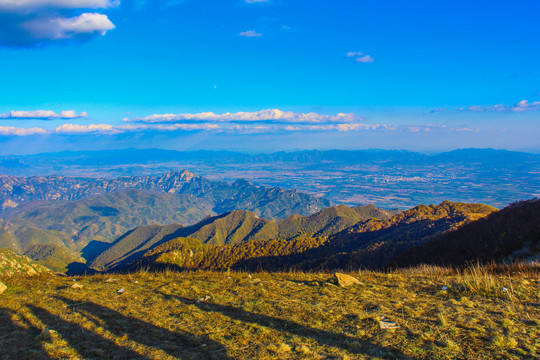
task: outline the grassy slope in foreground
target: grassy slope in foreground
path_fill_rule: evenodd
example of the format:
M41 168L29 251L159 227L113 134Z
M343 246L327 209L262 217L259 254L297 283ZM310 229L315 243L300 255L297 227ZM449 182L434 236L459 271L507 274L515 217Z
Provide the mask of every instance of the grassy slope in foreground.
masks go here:
M539 357L540 318L537 307L539 289L538 270L506 275L487 273L477 268L470 274L455 275L444 269L426 268L385 274L369 272L353 273L363 284L344 289L324 284L330 274L279 273L267 274L198 272L190 273L138 273L114 276L118 281L107 281L110 275L77 278L83 289L72 289L72 278L48 276L33 279L13 278L6 281L8 289L0 298L0 359L39 358L73 358L110 359L116 357L140 359L373 359L530 359ZM399 325L397 330L380 330L379 319L384 318Z

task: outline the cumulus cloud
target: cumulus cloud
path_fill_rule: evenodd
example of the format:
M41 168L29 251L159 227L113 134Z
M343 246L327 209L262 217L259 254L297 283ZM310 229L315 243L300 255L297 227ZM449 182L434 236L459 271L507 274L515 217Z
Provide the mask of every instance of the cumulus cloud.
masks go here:
M253 30L249 30L247 31L241 32L240 31L239 36L244 37L261 37L262 35L262 34L257 32Z
M84 12L79 15L73 14L74 9L104 9L117 6L121 3L116 0L0 0L0 45L14 47L30 47L55 42L71 40L82 40L97 36L104 36L106 32L116 28L106 15L94 12Z
M97 34L104 35L107 31L115 28L114 24L110 21L106 15L95 13L84 13L79 16L70 18L59 17L53 18L35 19L22 23L21 26L24 29L35 39L58 40L78 38L92 36Z
M278 109L267 109L254 112L244 112L216 114L212 112L206 112L191 114L156 114L145 117L127 118L124 121L147 123L171 123L194 122L224 122L247 123L258 122L275 123L350 123L363 120L360 116L350 113L339 113L335 115L325 115L314 113L299 113L288 111L282 111Z
M8 113L0 114L0 119L11 119L9 120L20 119L22 120L27 119L46 120L63 119L73 119L87 117L88 115L86 112L78 113L72 110L62 111L60 113L56 113L50 110L37 110L33 111L12 111Z

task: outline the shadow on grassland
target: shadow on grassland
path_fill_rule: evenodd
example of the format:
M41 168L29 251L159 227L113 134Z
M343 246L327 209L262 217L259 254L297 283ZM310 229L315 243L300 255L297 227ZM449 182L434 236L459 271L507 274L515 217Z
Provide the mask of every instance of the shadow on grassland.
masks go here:
M46 309L29 304L27 307L46 327L57 332L63 340L67 341L71 347L81 356L86 359L110 359L114 358L121 359L149 359L141 355L130 349L121 346L112 341L101 336L72 322L64 320L58 316L51 313Z
M43 348L38 338L41 332L41 330L34 326L21 316L19 317L24 324L18 324L12 319L15 314L12 310L4 308L0 308L0 359L6 360L35 359L49 359L50 357Z
M54 297L66 304L72 309L96 324L116 336L121 337L125 335L131 340L148 347L159 349L176 358L181 359L230 359L226 352L225 348L221 343L214 341L203 335L199 336L184 332L176 332L165 329L139 319L126 316L116 311L101 305L87 301L76 301L60 296Z
M340 348L354 354L387 358L408 359L415 359L402 353L400 350L371 343L371 342L350 336L313 328L296 323L292 321L246 311L241 308L213 303L203 302L198 302L194 300L174 295L158 292L168 300L175 299L187 305L193 305L206 312L214 312L222 314L232 319L267 327L280 331L312 339L323 345Z

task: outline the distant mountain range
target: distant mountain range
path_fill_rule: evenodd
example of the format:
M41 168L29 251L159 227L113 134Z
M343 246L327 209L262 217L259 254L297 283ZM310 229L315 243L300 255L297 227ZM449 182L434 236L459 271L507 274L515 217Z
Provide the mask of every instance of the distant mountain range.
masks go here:
M244 180L238 180L231 184L221 181L211 181L184 170L180 172L170 172L157 176L138 176L113 179L85 178L74 178L61 176L33 177L17 177L0 175L0 206L5 210L15 207L21 203L42 200L79 200L89 197L117 191L123 191L132 189L173 194L184 194L203 199L217 213L238 209L252 210L258 215L270 218L282 218L292 214L310 214L329 206L331 202L325 199L321 199L291 190L261 187Z
M172 170L188 169L208 179L233 182L239 179L245 179L262 186L289 188L351 206L370 204L385 208L410 208L422 203L426 204L439 203L447 199L463 202L488 204L499 208L518 200L540 196L540 154L490 149L462 149L435 154L425 154L407 151L389 150L330 150L326 151L310 150L264 154L252 154L224 151L178 151L155 149L127 149L123 150L64 152L22 156L0 156L0 174L15 176L41 176L56 175L104 179L108 180L123 177L157 176ZM10 205L0 203L0 207ZM114 183L110 185L121 187Z
M31 155L8 155L0 156L0 170L5 174L34 175L57 173L64 167L91 167L134 164L149 164L179 162L229 163L271 163L280 162L303 163L328 162L353 164L366 163L402 163L409 162L417 164L422 162L434 164L446 162L496 164L503 166L522 166L540 161L540 154L492 149L459 149L447 152L437 153L432 155L404 150L382 150L378 149L362 150L303 150L297 151L254 154L228 151L181 151L158 149L136 149L132 148L123 150L91 151L69 151Z

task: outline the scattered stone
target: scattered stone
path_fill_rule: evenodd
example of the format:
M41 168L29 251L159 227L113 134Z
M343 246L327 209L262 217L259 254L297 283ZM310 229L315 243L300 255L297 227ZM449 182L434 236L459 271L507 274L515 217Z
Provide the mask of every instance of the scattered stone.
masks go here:
M308 354L310 351L309 347L305 346L307 345L301 345L303 346L299 346L295 347L295 351L299 353L306 354Z
M257 285L262 284L262 281L259 279L258 278L254 279L251 283L254 285Z
M74 283L71 287L71 288L76 289L82 289L84 286L80 284L76 283Z
M338 285L342 287L346 287L351 286L356 284L358 285L362 285L362 283L357 279L349 275L341 273L335 273L334 275Z
M45 327L42 331L40 335L41 339L45 340L46 341L51 341L56 334L56 331Z
M327 286L333 287L336 288L339 286L336 286L336 285L329 282L326 282L322 285Z
M387 318L383 317L379 320L379 323L380 329L394 329L399 328L399 325L395 323L388 320Z
M204 302L205 302L211 299L212 297L208 295L207 295L203 298L201 298L196 301L197 303Z
M121 294L125 292L126 290L122 288L123 289L120 289L116 292L119 294Z
M0 283L0 294L2 294L7 288L7 286L1 282Z
M120 281L119 279L111 278L108 279L104 282L110 283Z

